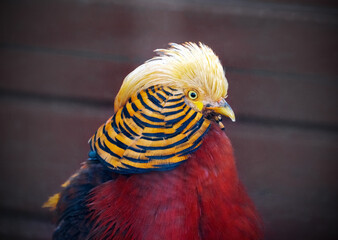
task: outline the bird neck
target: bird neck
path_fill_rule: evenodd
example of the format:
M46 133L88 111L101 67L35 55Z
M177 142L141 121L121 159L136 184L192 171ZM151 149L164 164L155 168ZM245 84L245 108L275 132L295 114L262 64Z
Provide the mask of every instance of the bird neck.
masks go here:
M91 151L95 152L99 160L107 167L115 172L126 174L170 170L177 167L199 148L210 126L210 120L206 119L202 113L196 111L185 103L185 95L177 89L166 87L156 86L143 90L139 93L131 97L124 107L118 110L106 123L101 126L90 140Z
M169 239L194 239L239 239L244 240L259 239L260 227L257 214L253 205L243 188L238 179L230 141L215 123L211 127L200 148L185 162L171 171L159 172L154 171L142 174L117 175L116 179L107 182L95 188L91 194L90 204L91 218L97 227L93 230L102 240L111 236L118 236L122 239Z

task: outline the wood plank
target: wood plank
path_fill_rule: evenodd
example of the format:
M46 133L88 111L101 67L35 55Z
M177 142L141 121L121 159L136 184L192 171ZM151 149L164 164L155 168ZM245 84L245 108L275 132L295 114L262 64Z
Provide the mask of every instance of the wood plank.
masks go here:
M55 227L54 224L45 221L24 216L17 215L0 215L0 238L3 240L48 240L52 239L52 233Z
M287 20L254 16L243 16L237 13L220 12L212 13L187 8L168 10L147 5L140 7L136 7L101 1L91 3L80 1L59 1L55 2L35 1L24 1L16 2L8 1L3 3L1 27L2 31L1 42L6 46L14 44L54 48L52 49L89 51L97 53L118 55L133 60L151 58L153 48L166 47L168 42L201 41L211 46L220 56L225 66L244 69L262 69L270 71L313 74L328 76L336 76L338 72L336 65L338 58L336 53L338 38L337 24L295 20Z
M338 85L336 81L332 79L328 79L306 76L279 75L268 73L254 73L240 72L229 70L227 74L229 81L229 95L228 99L238 116L238 121L241 121L241 117L256 117L262 119L269 119L302 123L310 123L337 126L338 120L338 103L337 99Z
M71 56L60 54L10 50L1 50L0 59L0 68L2 75L2 81L0 81L0 88L12 91L18 91L32 93L40 95L50 95L60 97L97 100L113 102L113 98L117 93L125 76L134 68L128 63L110 60L105 61L100 59Z
M22 92L41 95L97 101L112 102L118 91L124 77L137 66L128 62L122 62L112 59L103 60L95 58L86 58L53 53L45 53L20 50L2 50L0 56L0 69L2 73L2 81L0 81L0 87L3 91ZM226 74L229 81L229 101L234 109L240 122L242 117L248 117L286 121L304 122L313 124L334 125L338 122L337 101L338 84L332 79L320 78L287 74L278 74L261 71L255 72L229 69Z
M331 0L259 0L259 2L267 3L265 2L272 3L270 2L283 3L305 5L311 5L319 7L333 7L337 8L338 6L338 5L337 1ZM247 1L250 2L250 1L251 0Z
M333 239L336 235L336 228L337 217L334 211L336 203L337 177L335 170L337 166L336 157L338 153L337 141L338 137L337 133L323 131L292 128L273 127L251 124L234 124L229 122L225 123L227 132L233 143L240 175L254 200L266 223L267 233L267 239ZM111 110L105 107L94 106L38 99L1 97L0 101L1 131L3 141L1 145L1 158L5 160L0 162L0 190L3 194L0 200L0 207L25 212L36 215L45 215L46 211L40 208L42 202L51 194L58 191L60 185L79 165L86 157L88 149L87 140L100 124L109 117Z
M336 239L338 235L335 226L338 219L334 210L336 205L338 187L337 183L338 179L334 169L338 168L336 158L338 152L337 141L337 135L329 132L311 131L305 131L294 128L271 128L263 126L234 125L228 126L229 136L233 143L239 171L241 177L263 218L266 228L266 239Z
M47 196L58 190L63 181L79 167L81 162L85 160L89 149L87 141L95 131L98 125L98 119L107 119L110 111L106 108L103 112L100 107L94 108L79 107L71 104L69 106L55 102L40 103L35 101L17 100L12 101L1 99L1 129L2 135L6 141L1 147L1 158L7 160L1 162L1 177L0 187L1 191L4 195L0 202L0 206L7 209L16 209L22 212L36 213L47 212L41 209L41 204L45 201Z

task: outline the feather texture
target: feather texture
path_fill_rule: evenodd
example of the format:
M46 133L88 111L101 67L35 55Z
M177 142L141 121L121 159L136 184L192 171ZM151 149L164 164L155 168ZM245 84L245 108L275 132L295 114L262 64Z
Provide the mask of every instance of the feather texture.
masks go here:
M172 171L135 174L128 176L120 175L116 180L108 181L94 189L91 193L88 205L91 211L90 218L94 223L89 235L90 239L145 239L149 240L162 239L211 239L252 240L260 238L261 228L259 218L253 205L243 188L236 173L236 168L230 143L227 137L217 126L213 126L201 147L189 160Z
M185 90L192 89L197 89L201 94L208 98L204 100L218 101L221 98L227 96L228 84L223 68L219 59L209 47L201 43L198 45L195 43L188 42L183 44L179 44L171 43L169 49L158 49L154 51L159 55L147 61L133 71L125 78L118 94L116 97L114 105L115 111L123 107L131 96L139 92L152 86L159 85Z
M143 90L138 94L132 96L125 106L117 111L114 116L101 126L90 140L91 150L95 152L100 160L108 167L114 171L124 174L146 172L156 170L169 170L177 166L188 158L190 154L197 150L201 144L203 137L208 130L210 125L210 121L204 117L202 113L196 111L186 104L183 93L176 89L160 86L156 86Z
M225 133L214 123L208 120L214 118L217 123L221 120L219 113L234 119L234 113L225 100L228 86L220 61L210 48L202 44L186 43L182 45L172 44L170 49L156 51L160 54L137 68L126 77L115 101L115 114L99 128L89 141L90 147L89 159L78 172L71 177L63 186L62 192L51 198L45 206L55 208L58 215L58 226L53 236L54 240L81 239L113 240L122 239L138 240L201 239L257 240L261 238L261 223L254 207L238 178L231 145Z

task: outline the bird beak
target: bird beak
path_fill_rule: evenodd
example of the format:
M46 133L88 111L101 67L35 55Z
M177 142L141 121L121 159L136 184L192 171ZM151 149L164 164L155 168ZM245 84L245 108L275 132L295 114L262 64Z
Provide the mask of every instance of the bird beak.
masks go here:
M206 109L211 110L216 113L223 115L230 118L234 123L235 121L235 115L232 109L229 104L225 101L221 101L223 102L217 107L206 107Z

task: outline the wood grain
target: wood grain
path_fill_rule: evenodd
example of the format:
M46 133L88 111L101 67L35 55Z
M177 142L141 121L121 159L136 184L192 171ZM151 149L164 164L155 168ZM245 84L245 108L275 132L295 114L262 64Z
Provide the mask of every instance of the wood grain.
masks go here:
M2 31L1 42L6 44L35 46L63 50L77 50L116 55L132 60L147 59L152 56L152 51L156 48L166 47L168 42L200 41L211 46L221 58L225 66L240 68L266 70L290 73L308 73L328 76L337 75L338 71L335 64L338 57L332 49L336 48L338 40L337 24L331 23L324 24L313 22L295 21L245 16L238 14L216 14L205 12L191 11L187 9L172 10L158 9L150 6L136 7L126 6L112 3L94 2L80 3L76 1L59 1L55 2L37 1L24 1L19 3L8 1L2 8L2 16L1 27Z
M104 0L84 1L80 0L60 1L25 0L21 1L0 1L0 130L2 139L0 150L0 239L49 239L52 231L51 214L40 206L50 195L60 190L60 186L80 165L87 157L88 147L87 140L112 113L113 100L125 76L137 66L154 55L152 51L156 48L166 48L168 42L200 41L209 45L219 56L226 69L226 75L229 81L229 102L235 111L238 120L235 124L225 121L226 131L232 141L240 175L263 217L266 227L266 239L338 239L336 231L337 174L338 85L337 81L338 69L338 34L337 3L330 1L305 0L211 1L156 1L148 0L132 1Z

